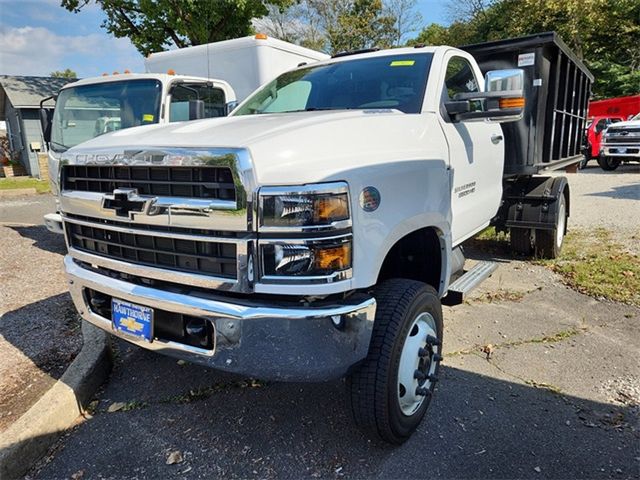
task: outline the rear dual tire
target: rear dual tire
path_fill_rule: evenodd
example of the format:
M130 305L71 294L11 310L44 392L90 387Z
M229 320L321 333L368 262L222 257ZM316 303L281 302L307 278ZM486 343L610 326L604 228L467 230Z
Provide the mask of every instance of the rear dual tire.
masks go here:
M556 222L553 229L535 229L532 233L532 229L516 228L510 228L510 246L515 253L527 256L535 255L535 257L545 259L554 259L559 256L563 245L566 232L567 220L566 196L562 193L558 200L558 210Z
M370 437L394 444L401 444L408 439L421 422L427 410L434 390L442 354L441 345L443 328L441 303L434 288L421 282L404 279L390 279L381 284L376 290L377 311L368 355L362 364L347 380L348 398L355 423Z

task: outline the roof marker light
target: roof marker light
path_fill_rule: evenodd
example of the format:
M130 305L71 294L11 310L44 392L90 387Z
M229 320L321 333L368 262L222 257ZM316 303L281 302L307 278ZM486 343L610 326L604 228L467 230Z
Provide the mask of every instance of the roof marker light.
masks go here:
M167 72L168 75L175 75L176 73L174 69L168 69Z
M260 40L267 40L268 38L267 34L262 33L258 33L255 35L255 39Z

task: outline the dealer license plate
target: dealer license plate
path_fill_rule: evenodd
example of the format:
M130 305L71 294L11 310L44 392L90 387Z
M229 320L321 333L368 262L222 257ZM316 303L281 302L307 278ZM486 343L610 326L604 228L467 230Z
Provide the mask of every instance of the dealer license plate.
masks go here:
M118 331L139 339L151 341L153 337L153 309L113 298L112 301L112 320L114 328Z

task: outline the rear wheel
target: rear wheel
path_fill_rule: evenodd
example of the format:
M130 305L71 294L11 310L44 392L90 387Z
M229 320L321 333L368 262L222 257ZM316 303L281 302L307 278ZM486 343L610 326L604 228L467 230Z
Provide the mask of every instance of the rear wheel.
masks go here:
M400 444L407 440L419 425L427 410L435 385L441 359L442 326L442 309L437 293L432 287L421 282L404 279L390 279L376 289L377 311L369 352L363 364L349 378L347 382L351 410L356 424L372 437L394 444Z
M553 259L559 256L563 243L566 230L567 213L566 212L566 199L564 194L561 194L558 200L558 211L556 223L553 229L549 230L536 230L535 239L535 245L536 255L538 258Z
M620 159L609 157L602 155L598 156L598 163L603 170L608 171L612 171L618 168L621 162Z

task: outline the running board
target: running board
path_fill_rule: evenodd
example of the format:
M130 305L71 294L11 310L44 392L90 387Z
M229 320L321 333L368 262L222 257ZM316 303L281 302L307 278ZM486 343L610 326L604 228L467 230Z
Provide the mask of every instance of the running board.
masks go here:
M447 295L442 300L442 304L451 306L463 303L465 296L473 290L491 275L497 269L498 265L496 262L485 261L481 261L450 285Z

